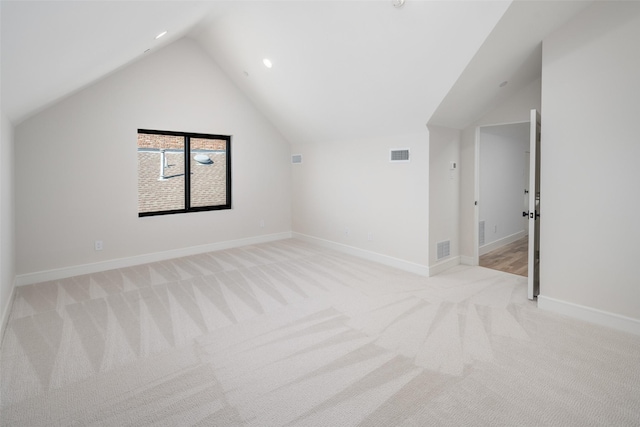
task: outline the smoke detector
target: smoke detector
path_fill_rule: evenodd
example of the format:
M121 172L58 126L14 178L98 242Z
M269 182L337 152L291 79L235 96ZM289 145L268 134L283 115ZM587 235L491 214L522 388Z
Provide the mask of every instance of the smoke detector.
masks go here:
M405 0L393 0L393 2L392 3L395 8L400 8L405 4Z

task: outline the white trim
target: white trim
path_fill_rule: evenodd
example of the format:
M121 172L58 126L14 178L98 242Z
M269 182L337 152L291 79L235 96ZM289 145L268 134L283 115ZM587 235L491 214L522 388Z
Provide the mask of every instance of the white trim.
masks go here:
M480 215L479 211L480 195L480 139L481 133L480 126L477 125L475 133L474 156L474 192L473 233L473 240L474 244L473 249L474 262L470 265L479 265L479 248L480 244L479 239L479 229Z
M2 317L0 321L0 349L2 348L2 344L4 340L4 335L12 307L16 292L16 287L14 282L10 295L2 313Z
M154 253L87 264L67 267L45 271L24 274L16 276L16 285L20 286L26 285L104 271L177 258L209 252L274 241L291 238L292 232L284 232L275 234L265 235L195 246Z
M479 264L478 260L476 257L470 256L460 256L460 264L470 266L478 266Z
M430 276L434 276L460 264L461 263L460 256L456 256L441 262L437 263L434 265L429 266L429 272Z
M424 265L419 264L392 257L378 253L331 241L307 235L301 233L293 232L293 237L304 241L317 244L323 247L331 249L371 261L423 276L429 277L429 267Z
M538 295L538 308L544 310L553 312L575 318L584 321L626 332L640 336L640 319L636 319L605 311L552 298Z
M479 248L479 254L483 255L507 245L516 241L526 236L527 234L525 230L522 230L518 232L484 245Z
M506 122L502 122L490 124L486 124L478 125L479 128L491 127L504 126L514 125L521 124L531 124L530 120L526 120L524 121Z

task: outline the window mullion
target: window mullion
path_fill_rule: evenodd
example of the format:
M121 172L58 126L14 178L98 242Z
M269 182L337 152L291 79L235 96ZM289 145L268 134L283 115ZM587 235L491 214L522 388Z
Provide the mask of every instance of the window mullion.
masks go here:
M190 137L185 135L184 151L185 149L184 158L184 165L185 177L184 181L185 185L185 192L184 190L185 198L185 210L188 211L191 209L191 193L190 189L191 187L190 154L191 151L190 146Z

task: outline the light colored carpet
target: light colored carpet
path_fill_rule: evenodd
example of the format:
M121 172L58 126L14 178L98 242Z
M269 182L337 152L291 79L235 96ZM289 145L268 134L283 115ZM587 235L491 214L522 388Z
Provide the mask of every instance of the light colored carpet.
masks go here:
M432 278L421 277L294 240L285 240L28 286L19 287L2 347L1 374L1 424L29 426L80 425L322 426L529 425L640 425L640 338L543 312L526 299L525 278L478 267L458 267Z

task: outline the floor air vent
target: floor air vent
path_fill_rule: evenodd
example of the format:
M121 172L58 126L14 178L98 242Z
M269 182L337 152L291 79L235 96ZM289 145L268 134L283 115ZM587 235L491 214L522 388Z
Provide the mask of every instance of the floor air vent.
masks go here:
M409 149L394 149L390 150L390 161L393 162L409 162Z
M441 259L450 256L450 242L449 240L437 243L437 259Z
M295 164L299 164L302 163L302 155L300 154L294 154L296 155L292 155L291 159L291 163Z

